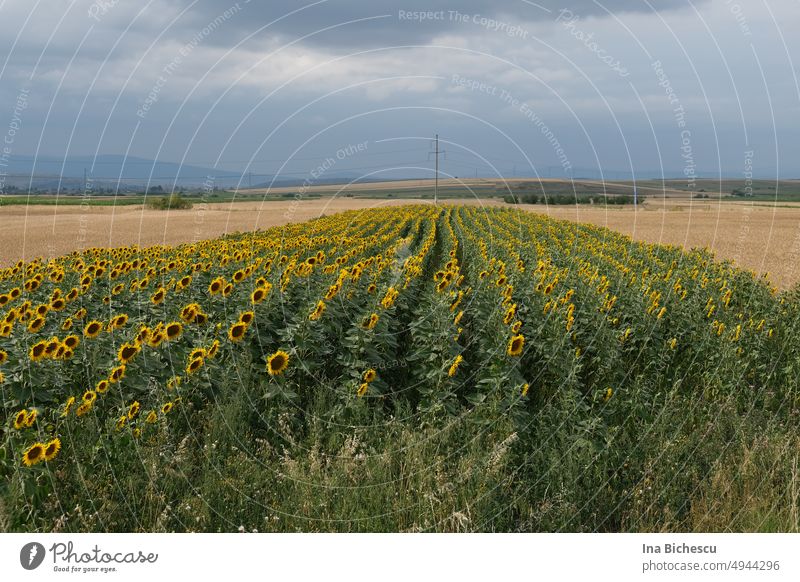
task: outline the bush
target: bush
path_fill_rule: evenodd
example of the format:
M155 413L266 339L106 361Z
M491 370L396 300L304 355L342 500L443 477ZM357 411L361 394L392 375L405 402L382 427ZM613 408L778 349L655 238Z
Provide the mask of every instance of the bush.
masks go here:
M192 202L181 196L181 193L174 193L169 196L160 197L149 201L148 204L150 208L158 210L189 209L193 207Z

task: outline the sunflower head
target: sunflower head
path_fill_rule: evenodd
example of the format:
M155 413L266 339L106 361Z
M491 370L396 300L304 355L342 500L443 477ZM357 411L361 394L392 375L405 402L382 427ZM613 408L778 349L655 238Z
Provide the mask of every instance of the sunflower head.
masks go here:
M139 414L140 408L140 404L138 401L134 401L129 407L127 412L127 416L128 420L132 420Z
M282 350L279 350L268 356L266 368L268 373L272 376L280 375L288 368L289 360L289 354Z
M363 375L363 381L367 383L371 383L372 382L376 379L377 375L376 371L374 369L370 368L370 369L366 370Z
M219 340L214 340L209 348L207 349L206 354L208 358L214 358L219 350L220 344Z
M228 331L228 335L229 339L233 342L237 342L243 339L244 335L247 330L247 324L240 322L232 324Z
M259 287L254 290L251 294L251 303L256 304L261 303L266 297L267 293L264 288Z
M53 460L58 454L61 448L61 443L60 439L56 437L47 443L44 447L44 460L49 461Z
M26 450L23 454L23 463L29 467L41 462L44 458L45 446L41 443L35 443Z
M363 382L359 387L357 391L357 395L359 398L363 396L367 392L369 387L369 383L365 382Z
M249 325L254 320L255 314L253 311L246 311L239 314L239 321L244 324Z
M76 410L76 416L81 417L86 414L92 409L94 402L92 401L85 401L80 404Z
M164 404L163 404L161 408L161 413L165 415L169 413L172 409L173 408L173 404L172 402L168 402Z
M120 381L125 376L125 372L126 368L125 364L122 364L112 369L108 379L109 383L115 383Z
M95 387L95 392L98 394L105 394L108 390L110 385L107 379L102 380L98 381Z
M67 335L62 342L66 347L72 350L76 349L80 343L80 340L78 336L73 334L74 335Z
M84 328L84 335L89 338L95 338L99 335L103 328L103 323L97 320L93 320L88 323Z
M186 368L186 372L189 376L194 373L204 365L204 359L200 357L193 359L189 362Z
M151 410L147 415L145 420L148 424L152 424L156 422L158 418L156 412Z
M378 324L379 316L375 313L373 313L363 321L362 326L365 329L371 330Z
M511 356L519 356L522 352L524 345L525 338L521 333L512 337L509 341L507 349L507 354Z
M134 343L124 343L119 349L117 354L119 361L126 365L128 363L139 353L140 349L139 345Z
M14 428L18 430L26 427L28 413L25 409L18 411L14 418Z
M168 324L165 328L166 340L173 340L180 336L183 331L183 325L179 322L175 321Z
M33 362L37 362L46 356L47 342L41 341L32 345L28 355Z
M31 409L27 414L27 416L25 422L25 427L28 428L32 427L37 417L38 413L39 412L35 409Z

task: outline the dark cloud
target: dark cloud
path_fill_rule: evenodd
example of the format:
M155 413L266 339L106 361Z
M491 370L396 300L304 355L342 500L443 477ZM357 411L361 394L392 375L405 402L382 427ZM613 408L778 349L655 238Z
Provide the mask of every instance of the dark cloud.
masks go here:
M492 19L508 27L527 22L553 21L565 9L579 17L606 16L610 13L664 11L704 3L708 0L608 0L595 2L591 0L461 0L457 2L442 0L329 0L320 2L289 0L248 1L240 0L235 4L239 13L226 24L226 30L240 39L274 21L279 20L258 34L263 38L289 40L308 35L314 35L303 42L317 46L346 49L427 43L436 36L445 33L478 34L493 26L479 19ZM231 5L216 0L199 0L192 8L187 25L199 29L221 16ZM166 0L176 6L184 7L189 0ZM504 29L496 29L497 34L504 34Z

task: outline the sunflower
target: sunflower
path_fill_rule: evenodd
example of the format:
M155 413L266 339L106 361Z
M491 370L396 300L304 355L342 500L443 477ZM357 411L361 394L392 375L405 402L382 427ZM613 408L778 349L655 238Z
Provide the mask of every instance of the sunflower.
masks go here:
M180 312L180 318L186 323L191 323L195 318L195 317L200 310L200 306L195 303L185 305Z
M183 325L179 322L175 321L168 324L165 328L166 340L171 341L177 339L181 335L183 331Z
M29 332L33 333L37 333L41 330L45 323L45 317L41 316L37 316L29 322L27 327Z
M31 409L27 414L27 416L25 422L25 427L28 428L32 427L37 417L38 413L37 409Z
M98 337L103 328L103 323L97 320L93 320L88 323L84 328L83 332L85 336L91 339Z
M8 323L3 323L5 324L0 325L0 337L8 337L10 336L12 331L13 331L13 327L12 325Z
M326 291L325 300L331 300L337 295L341 288L341 285L338 283L331 285L327 292Z
M37 442L28 448L23 454L23 463L29 467L34 465L42 461L44 457L45 446L41 443Z
M266 368L269 374L273 376L280 375L288 368L289 356L284 350L279 350L268 357Z
M141 429L138 427L137 427L133 429L132 434L133 438L137 439L140 437L141 433Z
M514 336L509 340L507 350L507 354L511 356L519 356L522 352L525 340L524 336L521 334L519 334Z
M35 362L39 361L45 357L47 344L45 341L39 341L30 348L29 352L29 356L30 360Z
M146 342L150 335L150 329L144 324L140 326L135 339L135 342L141 345L142 343Z
M604 403L609 401L613 394L613 390L610 386L604 391L603 396L603 401Z
M225 283L224 279L220 278L216 278L209 284L208 291L211 295L215 295L219 293L222 289L224 287Z
M523 384L521 392L522 397L526 397L529 391L529 385L530 384L527 383Z
M196 358L191 360L187 366L185 372L186 370L187 375L191 375L204 365L204 358Z
M127 314L121 314L112 318L109 323L109 327L111 330L118 329L124 327L127 323L129 318Z
M125 376L125 372L126 368L125 364L122 364L112 369L109 376L108 381L113 384L119 382Z
M239 314L239 322L249 325L254 320L255 314L253 311L246 311Z
M362 327L365 329L372 330L377 324L379 317L376 313L372 313L371 315L362 322Z
M67 417L71 410L76 400L74 396L70 396L67 400L64 406L64 408L61 415L59 415L63 418Z
M503 324L507 325L511 324L514 319L516 312L516 303L507 309L503 319Z
M149 346L154 348L159 347L165 338L164 332L160 331L156 331L147 338L147 342Z
M91 410L93 406L93 402L86 401L81 403L76 410L76 416L81 417L86 414Z
M28 412L23 409L18 412L15 416L14 421L14 429L19 430L26 427L27 422Z
M194 348L190 353L188 359L191 360L198 358L204 358L208 355L207 354L206 350L203 348Z
M181 385L182 381L182 380L181 376L174 376L168 380L166 386L168 390L172 390Z
M61 330L64 331L70 331L73 326L73 322L72 318L68 318L66 319L65 319L61 326Z
M453 378L456 374L460 364L463 360L463 356L460 354L458 354L451 365L448 370L448 376Z
M171 402L167 402L161 406L161 413L165 415L169 413L171 411L173 407L173 403Z
M104 394L108 391L109 387L109 381L105 379L101 379L103 380L98 381L95 387L95 392L98 394Z
M151 410L146 417L145 421L149 424L153 424L153 423L157 422L158 417L156 412Z
M118 418L115 424L116 430L121 430L125 425L127 421L127 416L123 415Z
M456 316L454 319L454 325L458 325L460 322L464 314L464 312L462 309Z
M370 368L370 369L366 370L363 375L362 377L364 382L369 383L373 382L376 379L377 375L376 371L374 369Z
M259 287L254 290L251 294L251 303L256 304L261 303L266 297L267 293L266 289Z
M140 404L138 401L134 401L129 407L127 412L127 416L128 420L132 420L139 414L140 408Z
M210 359L214 358L217 353L219 349L220 344L219 340L214 340L211 345L208 349L206 353L207 357Z
M208 315L204 313L200 312L195 315L195 316L193 321L198 325L205 325L208 321Z
M316 305L314 310L309 314L308 319L314 321L319 320L322 316L326 308L326 304L322 301L318 301L317 305Z
M61 448L61 441L58 437L54 438L45 445L44 452L44 460L49 461L53 460L58 454Z
M83 394L82 399L85 402L92 402L92 403L96 400L97 396L97 393L93 390L88 390Z
M62 342L66 347L72 350L76 349L80 343L80 339L77 335L72 335L66 336Z
M167 292L164 287L159 287L153 294L150 298L150 302L155 305L161 304L164 300Z
M8 356L7 352L1 349L0 350L0 365L1 365L7 361L8 357Z
M121 345L118 351L117 356L120 362L126 364L133 360L133 359L139 352L141 348L135 343L125 343Z
M228 335L229 339L233 342L238 342L243 338L245 333L247 329L247 324L240 322L232 324L228 331Z
M359 387L357 391L357 396L360 397L364 396L364 394L368 391L369 385L366 381L359 386Z

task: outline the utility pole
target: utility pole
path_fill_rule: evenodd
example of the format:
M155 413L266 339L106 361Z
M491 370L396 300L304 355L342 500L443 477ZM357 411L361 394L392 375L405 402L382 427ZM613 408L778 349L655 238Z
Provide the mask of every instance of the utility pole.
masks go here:
M439 154L446 154L446 151L439 149L439 141L438 134L435 134L434 147L434 151L429 153L429 157L431 153L435 155L435 182L434 201L434 205L438 205L438 189L439 167Z

